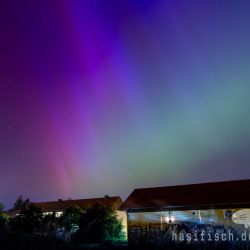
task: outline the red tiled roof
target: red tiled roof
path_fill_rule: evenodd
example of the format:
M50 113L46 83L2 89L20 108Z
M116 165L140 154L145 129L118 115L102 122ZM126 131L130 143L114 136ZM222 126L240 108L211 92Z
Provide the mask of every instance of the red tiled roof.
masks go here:
M105 197L103 198L84 199L72 200L62 200L47 202L40 202L34 203L38 206L42 208L43 212L51 212L62 211L66 209L68 207L72 205L76 205L83 208L90 205L98 205L96 204L105 205L109 205L114 207L114 209L118 209L121 206L122 202L122 201L120 197Z
M152 188L135 189L123 204L120 208L120 210L126 210L161 209L167 209L180 208L187 209L193 207L208 207L242 205L246 204L250 205L250 180L240 180L236 181L229 181L208 183L184 185Z

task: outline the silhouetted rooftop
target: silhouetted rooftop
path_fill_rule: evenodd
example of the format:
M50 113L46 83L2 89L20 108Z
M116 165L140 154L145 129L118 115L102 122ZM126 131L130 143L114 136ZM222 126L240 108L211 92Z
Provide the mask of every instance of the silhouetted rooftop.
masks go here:
M50 212L63 211L68 207L74 205L76 205L82 208L85 208L86 206L101 205L109 205L114 207L114 209L118 209L121 206L122 202L121 198L117 196L118 197L110 197L106 196L108 197L100 198L85 199L69 200L60 200L48 202L42 202L34 203L38 206L42 208L43 212Z
M121 210L148 210L171 209L184 209L205 208L242 207L250 205L250 180L235 180L233 181L216 182L208 183L194 184L174 186L161 187L149 188L135 189L119 209Z
M112 197L106 196L102 198L83 199L71 200L64 200L60 199L56 201L43 202L39 202L33 203L42 208L43 213L50 212L60 212L64 211L68 207L76 205L84 209L88 207L89 206L100 205L104 205L111 206L116 210L122 205L122 201L120 197L118 196ZM20 212L20 210L11 210L6 213L11 217L16 217Z

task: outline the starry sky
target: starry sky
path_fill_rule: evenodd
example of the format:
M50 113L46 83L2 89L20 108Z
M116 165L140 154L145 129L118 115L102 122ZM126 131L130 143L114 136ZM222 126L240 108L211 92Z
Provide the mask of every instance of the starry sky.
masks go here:
M124 200L134 188L250 178L250 1L246 0L137 0L22 0L2 0L0 4L0 199L7 207L12 205L19 194L34 201L43 201L57 199L97 197L107 195L120 195Z

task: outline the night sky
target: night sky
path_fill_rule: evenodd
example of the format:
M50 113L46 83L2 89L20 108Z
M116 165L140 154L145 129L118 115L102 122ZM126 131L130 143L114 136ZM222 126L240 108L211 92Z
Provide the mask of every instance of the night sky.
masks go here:
M19 194L34 201L43 201L57 199L98 197L106 194L119 195L124 199L135 188L213 181L250 178L250 1L232 0L103 0L44 0L38 1L1 0L0 5L0 201L10 208Z

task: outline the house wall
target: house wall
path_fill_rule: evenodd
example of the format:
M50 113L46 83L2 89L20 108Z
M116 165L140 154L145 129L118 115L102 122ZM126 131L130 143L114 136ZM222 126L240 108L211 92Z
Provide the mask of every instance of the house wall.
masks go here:
M237 232L246 230L244 224L236 224L233 222L229 212L234 212L241 209L237 209L222 209L200 210L174 211L141 212L129 213L127 214L128 218L128 237L129 243L158 242L162 242L166 241L171 240L174 232L178 233L184 228L186 232L198 230L208 230L214 233L217 230L221 230L222 233L224 230L237 231ZM174 220L169 222L167 218L174 218Z
M117 216L118 220L119 220L121 221L123 226L126 239L127 239L127 233L128 229L127 224L127 215L125 211L117 211Z

